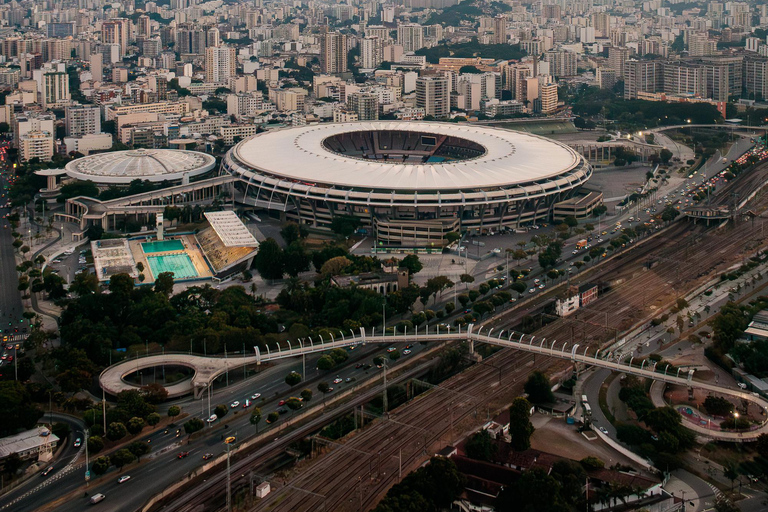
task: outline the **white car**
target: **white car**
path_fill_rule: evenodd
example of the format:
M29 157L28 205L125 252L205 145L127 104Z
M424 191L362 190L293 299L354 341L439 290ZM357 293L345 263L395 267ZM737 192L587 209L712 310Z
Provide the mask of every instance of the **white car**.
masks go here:
M609 434L607 430L603 427L601 427L603 426L599 427L600 432L602 432L602 433L607 435Z
M545 285L543 284L541 284L537 287L540 289L544 289L545 287Z
M403 355L407 355L411 353L411 350L409 349L404 349L402 353Z
M232 409L237 408L240 404L240 402L238 401L234 401L230 406Z
M255 393L249 398L252 400L256 400L261 397L261 394L259 393Z
M74 447L78 448L79 447L81 446L82 442L81 438L77 438L74 442Z
M209 423L211 423L215 422L218 418L216 414L212 414L206 421Z
M738 387L742 389L746 389L747 387L748 386L744 383L741 382L737 383Z
M333 381L334 384L338 384L342 382L344 380L339 377L336 377Z
M533 294L534 293L536 292L536 288L531 288L530 290L529 288L529 293Z
M119 477L117 481L119 485L127 481L131 478L130 475L124 475L120 477Z
M387 352L393 352L397 349L394 347L389 347L388 349L387 347Z

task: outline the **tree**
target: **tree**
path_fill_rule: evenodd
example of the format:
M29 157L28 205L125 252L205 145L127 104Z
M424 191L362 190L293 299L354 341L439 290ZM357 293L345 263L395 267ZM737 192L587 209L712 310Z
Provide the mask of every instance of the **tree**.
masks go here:
M734 408L733 404L728 400L722 397L708 395L703 404L705 409L710 415L721 416L725 416L730 415Z
M561 485L556 479L541 468L535 467L522 473L516 482L507 488L500 494L495 508L501 512L554 512L569 510L568 504L564 503L560 495Z
M204 428L204 422L199 418L192 418L184 423L184 430L188 435L201 430Z
M105 474L111 465L109 457L100 457L93 461L91 466L91 470L95 475L99 476Z
M123 466L131 463L136 459L135 455L128 449L120 449L114 453L110 456L110 460L111 464L117 467L121 470Z
M309 402L312 398L313 394L311 390L309 389L305 389L301 391L300 395L304 403L305 402Z
M100 436L89 436L87 440L87 444L89 452L93 454L97 453L102 450L104 446L104 442Z
M288 222L280 229L280 234L284 241L289 245L294 242L298 241L307 237L308 236L308 232L305 226L298 224L294 222Z
M4 436L14 434L21 429L31 429L44 412L34 406L29 392L21 382L14 381L0 381L0 416L3 420L0 424L0 434Z
M324 371L329 371L335 367L335 362L331 356L327 355L323 355L318 359L317 364L317 369Z
M461 234L457 232L448 232L444 237L447 243L451 244L461 239Z
M334 276L340 274L348 267L353 263L345 256L337 256L331 258L324 263L320 269L320 273L324 275Z
M81 272L77 274L69 288L69 291L79 296L95 293L98 291L98 278L96 275L89 272Z
M518 397L513 402L510 408L510 424L509 431L512 438L511 442L512 448L516 451L523 451L530 448L530 438L535 430L529 419L532 406L528 400L522 397Z
M286 249L283 253L283 266L286 273L295 278L300 273L309 270L311 261L310 255L309 255L300 241L293 241Z
M399 350L395 350L388 353L390 359L394 361L395 361L401 357L401 354Z
M168 396L168 392L166 388L157 382L154 382L139 388L146 402L152 404L158 404L164 402Z
M279 419L279 415L278 413L273 411L274 412L269 413L267 417L267 423L271 423L270 424L278 420Z
M155 412L150 414L146 417L146 421L148 425L153 426L157 425L159 422L161 418L159 414Z
M550 403L554 402L554 396L551 390L551 385L549 380L546 375L539 371L535 371L530 374L525 384L524 389L528 396L529 400L533 403Z
M273 280L282 279L284 271L283 251L273 238L268 238L260 244L258 252L254 258L253 266L265 280Z
M465 451L468 457L479 460L486 461L492 461L497 451L497 446L493 441L490 434L487 430L484 429L471 436L465 445Z
M348 238L348 237L353 235L360 225L360 219L356 217L348 215L335 215L331 223L331 230L339 236Z
M137 461L140 461L141 456L148 454L152 450L149 444L144 442L138 441L134 441L126 448L136 457Z
M161 272L156 278L154 288L155 292L160 293L168 297L172 294L173 290L174 283L173 272Z
M249 423L255 427L256 427L256 432L258 435L258 425L260 422L262 418L262 413L260 408L254 408L251 413L249 421L251 422Z
M134 435L140 433L144 426L145 426L145 422L143 418L138 417L134 417L129 420L127 427L128 432Z
M295 397L290 397L286 402L286 406L293 411L300 409L303 405L302 401Z
M285 378L285 382L291 387L295 386L296 385L301 382L302 378L301 374L298 373L294 371L291 371Z
M603 461L597 457L593 456L589 456L584 458L579 461L582 466L587 470L593 470L602 469L605 465L604 461Z
M128 432L126 427L123 423L119 422L113 422L108 425L106 436L109 440L116 441L121 439L126 436Z
M318 391L324 394L328 393L330 389L328 382L322 382L318 383L317 387Z
M465 273L460 276L460 281L465 284L467 288L469 284L473 283L475 280L473 276Z
M407 269L410 276L412 276L421 271L424 265L420 261L418 255L414 254L408 254L400 263L400 267Z
M219 419L223 418L228 412L229 408L224 404L218 404L214 409L214 413L217 417Z
M740 477L736 467L733 463L729 463L723 467L723 475L731 481L732 486L731 491L733 490L734 481Z
M664 164L668 164L672 157L673 157L673 153L668 149L667 148L663 148L660 152L659 156L661 160Z
M181 413L181 408L178 406L170 406L167 413L169 417L173 418L177 416Z

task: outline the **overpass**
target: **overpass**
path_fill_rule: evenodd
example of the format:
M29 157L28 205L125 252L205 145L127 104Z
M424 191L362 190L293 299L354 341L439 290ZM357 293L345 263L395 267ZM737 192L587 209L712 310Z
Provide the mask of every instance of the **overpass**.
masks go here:
M417 328L410 333L406 330L389 334L376 334L375 328L369 333L362 327L357 333L353 331L341 332L338 337L331 335L331 340L306 338L291 342L278 343L276 350L267 349L265 354L258 347L254 347L254 355L225 358L178 354L153 355L121 362L104 369L99 378L102 389L114 395L125 389L136 389L135 385L126 382L123 377L140 370L165 365L175 365L191 368L194 372L192 379L169 387L169 398L192 392L197 399L220 376L230 369L234 369L246 364L255 364L369 343L392 344L402 343L467 341L473 354L475 343L484 343L571 361L585 365L598 367L666 383L701 389L752 402L768 413L768 401L749 393L694 380L694 369L669 371L670 364L662 367L643 359L636 362L632 354L607 352L587 347L525 334L510 330L498 330L469 324L463 332L460 327L456 329L425 326L421 331ZM703 436L722 441L739 442L754 440L759 434L768 433L768 421L764 421L758 428L747 432L714 431L698 425L685 423L686 427Z

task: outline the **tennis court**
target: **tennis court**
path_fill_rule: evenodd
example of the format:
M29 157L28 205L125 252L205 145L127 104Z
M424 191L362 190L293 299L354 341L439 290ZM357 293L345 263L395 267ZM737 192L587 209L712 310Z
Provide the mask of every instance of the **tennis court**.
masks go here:
M170 254L172 255L151 256L147 256L147 261L155 278L162 272L172 272L174 279L187 279L199 277L193 263L187 254Z
M143 252L146 254L175 251L180 251L184 249L184 246L181 240L175 239L168 240L149 242L143 243L141 244Z

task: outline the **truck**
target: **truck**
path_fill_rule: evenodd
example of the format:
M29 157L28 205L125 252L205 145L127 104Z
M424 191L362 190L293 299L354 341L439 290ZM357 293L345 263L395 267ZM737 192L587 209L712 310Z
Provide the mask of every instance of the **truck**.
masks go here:
M93 495L90 499L90 504L96 504L105 499L106 495L100 493Z
M582 249L587 246L588 241L585 239L581 239L583 240L579 240L576 244L576 249Z

